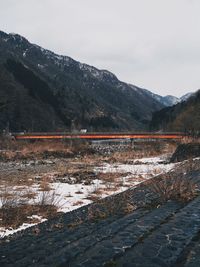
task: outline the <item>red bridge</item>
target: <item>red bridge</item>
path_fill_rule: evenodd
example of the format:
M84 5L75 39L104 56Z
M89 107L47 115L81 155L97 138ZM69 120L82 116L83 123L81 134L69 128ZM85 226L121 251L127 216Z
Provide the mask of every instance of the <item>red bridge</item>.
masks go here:
M187 136L183 133L157 133L149 132L137 133L131 132L128 133L126 132L111 133L113 132L109 133L13 133L12 136L14 136L16 140L30 140L51 139L89 139L93 140L100 139L98 140L105 139L156 139L181 139L185 137L190 137L188 136Z

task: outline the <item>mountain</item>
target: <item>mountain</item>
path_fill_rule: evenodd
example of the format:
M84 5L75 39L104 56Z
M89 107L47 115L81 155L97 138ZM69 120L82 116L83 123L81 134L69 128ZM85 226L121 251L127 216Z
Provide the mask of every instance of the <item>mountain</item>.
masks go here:
M182 102L179 103L171 107L167 107L161 110L154 113L150 125L151 130L175 131L195 130L198 131L200 130L200 90L195 93L192 93L186 97L183 97ZM189 98L187 97L190 96Z
M191 96L195 94L194 92L190 92L186 94L181 97L180 96L180 101L178 102L182 102L188 100Z
M166 106L172 106L176 104L181 101L180 99L176 97L171 95L168 95L163 97L163 101L160 103L162 103Z
M31 43L23 37L17 34L8 34L0 31L0 130L4 129L8 124L11 131L46 131L67 130L86 128L94 131L125 130L143 130L147 128L152 116L152 113L164 107L161 103L144 90L136 86L127 84L118 80L117 76L106 70L100 70L94 67L79 62L69 57L58 55L37 45Z
M151 92L151 91L144 89L142 90L144 90L152 97L158 101L159 102L166 107L172 106L184 101L185 101L193 95L194 95L194 92L190 92L186 94L181 97L178 97L180 98L170 95L162 96Z
M167 107L168 106L174 106L172 105L177 104L180 100L180 99L176 97L171 95L163 96L157 94L151 93L153 92L148 91L149 95L150 95L155 99L161 103L163 105Z

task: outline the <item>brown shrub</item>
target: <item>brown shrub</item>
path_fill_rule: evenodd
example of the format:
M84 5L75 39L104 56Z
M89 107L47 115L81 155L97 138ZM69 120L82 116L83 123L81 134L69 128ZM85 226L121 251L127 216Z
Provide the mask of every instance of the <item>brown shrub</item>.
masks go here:
M70 157L74 155L74 154L93 153L89 147L87 142L76 141L60 140L51 140L29 141L24 141L20 140L20 141L13 140L10 138L0 138L0 160L5 160L28 159L34 159L35 155L37 158L60 157L60 158L64 157Z
M52 190L54 191L41 191L36 201L35 202L36 205L41 206L53 206L60 207L60 203L61 199L58 195L56 191L57 190Z
M56 194L56 190L52 192L53 191L41 191L37 199L33 199L36 197L36 193L28 189L27 190L22 188L18 189L18 190L14 187L5 185L4 187L1 187L0 194L0 226L7 227L11 227L15 228L19 226L24 223L33 223L33 219L29 217L33 215L38 215L46 218L50 218L54 216L57 212L59 205L60 200Z
M45 176L43 177L42 178L40 184L40 191L50 191L51 189L49 182L49 178Z
M103 199L98 200L98 201L89 207L88 212L88 219L93 221L97 221L108 217L112 215L118 214L120 213L125 214L133 212L136 208L136 206L131 202L131 198L130 197L129 192L125 192L118 195L119 196L110 197Z
M44 218L48 218L52 217L57 213L57 209L55 206L51 205L42 205L44 206L38 205L34 205L24 204L26 205L14 206L10 206L2 207L0 210L0 218L1 216L0 226L5 227L11 227L16 228L23 224L24 223L34 223L38 222L38 221L34 219L34 221L30 218L31 216L36 215L42 216Z
M197 185L189 179L178 177L179 178L169 179L163 179L160 181L155 181L149 185L151 190L157 195L160 203L163 203L169 200L175 200L183 202L187 202L193 199L194 199L197 194Z
M147 141L149 142L141 141L137 142L133 147L129 147L128 149L124 151L114 152L110 157L109 161L112 162L131 163L135 159L146 157L158 156L164 153L170 153L170 154L174 152L178 144L174 141L166 141L162 140L164 141Z

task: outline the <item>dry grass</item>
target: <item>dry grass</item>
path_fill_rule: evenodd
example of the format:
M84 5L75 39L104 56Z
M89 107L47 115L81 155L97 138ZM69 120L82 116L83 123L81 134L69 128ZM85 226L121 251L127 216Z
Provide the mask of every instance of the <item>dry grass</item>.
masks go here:
M101 173L96 176L93 172L93 168L104 162L108 162L127 163L136 158L140 158L155 155L161 154L161 146L156 149L151 146L146 145L141 149L132 149L122 152L116 152L109 156L92 155L87 151L88 147L87 144L77 144L73 145L61 142L50 141L29 143L31 142L13 142L13 140L11 145L7 145L6 149L8 149L7 154L7 159L18 159L23 158L28 159L33 157L33 159L42 157L46 157L54 155L55 158L64 155L70 156L84 152L80 157L73 158L73 162L67 159L56 161L54 165L45 166L39 167L35 166L11 172L9 177L5 175L2 179L9 180L10 185L31 185L35 182L34 178L36 175L42 177L39 179L40 193L40 198L34 203L35 193L28 191L21 196L13 193L9 190L5 191L4 196L0 196L0 199L3 204L0 210L0 214L4 219L0 222L4 225L17 227L21 223L30 221L29 217L36 214L46 218L50 216L54 216L57 211L59 204L58 198L55 192L52 196L49 183L55 178L72 177L71 183L84 182L88 184L92 183L93 179L99 179L104 182L104 190L97 186L88 198L98 202L89 209L88 218L92 220L97 220L119 212L126 213L132 212L136 208L131 202L128 195L124 194L115 202L112 197L108 200L99 200L106 191L110 190L114 191L123 185L122 176L126 176L130 173ZM81 223L81 220L77 220L72 227ZM171 146L165 149L169 152L173 148L175 147ZM82 203L74 203L75 206ZM142 180L142 176L137 178ZM8 222L4 221L7 217ZM139 175L136 172L135 176ZM81 192L77 192L79 195ZM154 172L159 172L159 170Z
M101 156L97 155L88 143L81 140L69 141L58 140L54 140L28 141L15 141L8 138L0 138L0 150L2 150L0 153L0 159L10 160L13 159L25 159L34 158L35 155L37 158L60 157L71 157L75 155L82 157L82 162L87 165L91 165L97 163L100 157L105 161L114 161L123 162L132 159L158 155L162 153L171 153L176 149L177 143L172 141L146 142L136 142L134 146L127 147L127 151L115 152L108 156Z
M84 193L80 190L79 190L74 193L76 194L82 194Z
M68 224L67 227L71 229L73 229L77 227L83 223L83 220L79 218L78 217L76 221L75 219L75 221Z
M83 164L81 159L81 163L74 164L76 163L72 162L69 162L68 164L61 162L61 163L57 165L57 172L54 177L54 180L62 181L62 180L64 176L65 181L66 181L71 184L79 183L83 183L86 185L87 185L91 184L94 179L96 179L96 175L93 170L93 168L94 167Z
M60 207L61 198L59 196L56 191L57 190L52 190L54 191L41 191L41 192L38 197L37 201L35 201L35 204L41 206L49 206L47 205L58 207L56 208Z
M23 188L17 190L13 187L9 185L5 184L0 188L0 207L11 207L23 204L27 201L26 200L24 197L24 192Z
M34 192L30 189L27 189L26 187L26 189L22 196L20 197L22 198L32 200L30 199L35 199L36 195L37 196L36 192Z
M58 163L57 167L57 171L60 177L61 176L65 176L69 174L69 175L73 175L75 173L79 171L79 167L75 165L72 164L68 165L62 162L61 162L59 163Z
M69 147L66 146L63 142L47 141L36 141L38 142L31 143L27 143L25 147L24 145L21 149L22 155L28 155L26 154L32 153L37 154L42 153L46 151L70 151Z
M98 173L97 178L98 179L107 183L115 183L119 181L120 178L121 180L121 178L129 175L132 174L127 172L127 173L122 172L124 173L116 172L108 172L106 173Z
M39 196L35 199L36 195L37 194L29 189L23 188L17 188L5 185L4 187L1 187L0 196L0 226L5 227L11 227L16 228L24 223L33 223L32 215L36 215L40 216L44 218L49 218L53 217L57 213L59 206L60 199L58 197L55 190L54 192L46 191L40 192Z
M96 221L110 217L108 216L119 214L119 213L126 214L133 212L136 208L136 206L132 203L131 202L130 196L128 192L124 192L124 193L118 195L118 197L111 197L103 199L98 200L98 201L89 207L88 212L88 219L92 221Z
M174 152L177 146L177 143L173 141L166 141L168 142L162 141L158 141L160 142L137 142L135 147L131 147L125 151L115 152L110 156L109 161L112 162L128 163L132 163L133 160L136 159L147 157L159 156L160 155L169 153L170 154Z
M49 177L44 176L41 180L39 185L40 187L40 189L38 190L42 191L46 191L46 192L51 190L51 187L49 183L50 182L48 178Z
M176 200L182 202L186 202L190 201L196 197L197 193L197 185L192 181L185 178L178 177L173 179L169 178L163 179L161 181L157 181L149 184L150 188L158 197L159 203L163 203L169 200Z
M34 223L38 222L35 218L31 219L30 217L37 214L38 215L44 218L49 218L53 217L57 213L57 209L55 206L51 205L42 205L44 206L38 205L33 205L23 204L25 205L2 207L0 210L0 219L1 217L0 226L3 227L9 227L16 228L18 227L24 223Z
M0 138L0 160L5 160L28 159L34 159L37 155L37 160L38 158L59 157L59 158L66 157L71 157L76 154L80 155L81 154L87 154L93 153L86 142L75 141L71 142L59 140L53 140L31 141L18 141L12 140L8 138Z
M73 206L78 206L83 204L83 202L81 201L76 201L78 202L75 202L74 201Z
M99 200L100 198L101 200L101 193L100 195L92 194L92 193L88 195L86 199L88 200L92 200L90 201L95 202Z

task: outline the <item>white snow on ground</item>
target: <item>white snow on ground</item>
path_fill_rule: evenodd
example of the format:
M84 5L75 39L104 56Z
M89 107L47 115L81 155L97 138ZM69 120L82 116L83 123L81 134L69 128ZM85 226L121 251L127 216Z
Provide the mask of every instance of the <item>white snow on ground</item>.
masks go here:
M132 164L110 164L106 163L99 167L94 168L95 173L108 173L108 175L111 173L124 173L124 177L117 178L112 182L107 183L106 181L100 180L93 180L93 184L88 185L80 184L71 184L58 182L49 184L51 189L48 193L50 198L54 195L54 202L60 208L57 210L64 212L68 212L88 204L93 201L87 197L93 196L97 196L101 198L124 191L128 188L135 186L140 183L144 181L162 173L170 171L176 164L164 164L162 158L158 157L153 157L149 158L135 159ZM0 228L0 238L5 236L35 225L36 224L24 224L17 229L10 229ZM39 190L39 184L34 184L32 187L33 192L37 193L36 197L33 201L33 203L37 203L42 197L43 192ZM40 222L46 220L41 218Z
M21 226L16 229L11 228L11 227L7 229L3 227L0 227L0 238L3 238L9 235L11 235L18 232L30 227L31 227L38 224L38 223L34 223L30 224L26 223L23 223ZM30 217L33 217L31 218L38 219L40 224L41 223L45 221L46 221L46 219L42 219L41 217L37 215L34 215Z
M98 172L109 173L118 173L116 172L122 173L126 173L128 172L135 176L139 175L144 177L145 178L152 178L152 174L154 176L162 173L170 171L175 165L174 163L168 164L163 164L163 162L161 158L157 157L155 158L148 158L138 159L134 160L133 164L104 164L103 166L96 168L97 173Z
M94 184L90 185L77 184L59 183L52 183L50 188L54 189L50 192L56 191L56 197L55 201L58 202L59 211L66 212L68 212L78 208L84 205L91 203L91 201L87 199L88 195L92 192L94 191L95 186L98 182L98 180L94 180Z
M91 200L86 198L91 195L95 195L95 192L98 190L98 197L104 197L121 192L132 186L134 186L142 182L147 179L149 179L156 175L166 172L170 171L176 164L163 164L163 160L159 157L155 157L153 158L148 158L138 159L134 160L135 164L104 164L100 167L93 168L96 173L128 173L128 175L120 178L116 178L114 182L109 184L104 181L95 179L92 185L77 184L59 183L52 183L51 186L52 189L56 190L56 194L58 198L59 206L59 210L65 212L70 211L87 204L91 203ZM99 194L100 190L102 194Z
M127 186L122 186L116 189L109 188L109 190L107 193L107 188L106 184L101 181L102 180L95 179L92 185L75 184L59 183L52 183L50 186L56 190L57 199L59 208L59 211L66 212L68 212L88 204L92 202L88 197L92 195L95 196L95 193L97 190L102 192L101 193L97 195L101 198L105 197L112 194L121 192L127 189Z
M166 158L164 154L162 157L151 157L136 159L134 161L135 163L139 162L142 163L157 164L163 163L163 160L167 159Z
M126 176L122 178L123 182L123 186L126 190L128 186L129 187L135 186L142 182L155 176L169 171L174 168L176 164L172 163L168 164L164 164L163 162L163 158L159 157L153 157L149 158L135 159L132 164L107 164L109 163L104 164L100 167L95 168L96 172L105 173L131 173Z
M168 171L172 169L174 165L174 164L163 165L159 164L153 165L148 164L134 165L128 165L124 164L114 165L107 164L102 167L99 167L97 170L104 173L123 173L129 172L133 175L141 175L145 178L152 178L152 175L160 174L166 171Z

